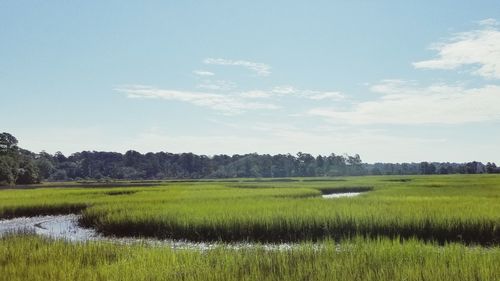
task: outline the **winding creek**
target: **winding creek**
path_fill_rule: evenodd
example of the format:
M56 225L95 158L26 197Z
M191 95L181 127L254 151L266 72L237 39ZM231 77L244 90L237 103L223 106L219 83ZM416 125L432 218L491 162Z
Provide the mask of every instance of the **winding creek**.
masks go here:
M198 242L194 242L179 240L146 238L120 237L109 237L101 235L93 229L80 227L78 223L79 215L71 214L69 215L61 215L30 217L23 217L6 220L0 220L0 237L10 234L23 233L33 233L45 237L73 242L101 241L122 244L143 244L151 246L162 246L169 247L173 249L191 249L205 251L221 246L233 249L253 248L257 244L244 242L236 243ZM265 250L284 250L291 249L295 245L284 243L282 244L261 244Z
M345 193L338 193L326 194L322 195L323 198L328 199L337 198L348 197L352 197L360 195L363 192L347 192Z
M69 241L76 241L74 242L93 240L99 240L103 238L92 229L82 228L78 224L79 215L71 214L67 215L59 215L30 217L22 217L5 220L0 220L0 236L12 233L34 233L39 235L56 239L65 239Z
M222 246L234 249L242 249L255 247L257 244L248 242L230 243L204 242L193 242L181 240L142 238L133 238L113 237L103 236L93 229L81 227L78 223L80 215L74 214L69 214L65 215L57 215L30 217L22 217L4 220L0 220L0 237L10 234L23 233L35 234L54 239L60 239L72 242L103 241L122 244L130 244L137 243L155 246L166 246L175 249L185 249L208 250L213 248ZM288 243L282 243L278 244L260 244L264 249L271 250L287 250L295 247L298 244ZM348 197L352 197L361 194L361 192L349 192L345 193L341 193L325 194L321 196L326 199Z

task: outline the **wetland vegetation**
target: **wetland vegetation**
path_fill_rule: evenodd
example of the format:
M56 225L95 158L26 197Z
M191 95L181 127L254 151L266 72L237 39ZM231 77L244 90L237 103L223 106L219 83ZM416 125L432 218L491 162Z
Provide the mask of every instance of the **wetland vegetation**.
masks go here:
M130 182L128 187L90 187L71 183L68 187L0 190L0 219L28 216L51 215L74 213L79 214L79 224L108 237L139 237L136 243L124 244L101 241L72 242L35 236L31 234L5 235L0 239L0 280L25 280L26 276L40 276L42 280L323 280L494 280L500 273L497 265L500 261L500 177L496 175L436 175L403 177L389 176L295 179L291 181L263 181L244 179L226 181L175 181L154 182L154 186L136 186ZM142 238L185 240L197 242L217 242L216 247L201 252L196 249L172 249L168 247L154 247L140 242ZM265 243L292 243L299 246L280 250L264 250ZM362 192L359 196L330 199L323 199L322 194ZM235 250L231 243L249 243L254 246Z
M31 280L184 280L292 280L364 280L368 281L383 280L407 280L411 281L432 280L498 280L500 256L500 248L488 248L470 247L454 243L443 246L412 240L402 243L398 241L384 238L375 240L359 238L343 241L339 244L329 241L322 242L320 249L309 243L303 243L300 248L281 251L269 251L260 246L243 250L228 249L222 246L205 252L189 250L174 250L163 247L153 247L137 244L124 246L101 242L77 243L50 240L31 236L0 238L0 280L18 281Z

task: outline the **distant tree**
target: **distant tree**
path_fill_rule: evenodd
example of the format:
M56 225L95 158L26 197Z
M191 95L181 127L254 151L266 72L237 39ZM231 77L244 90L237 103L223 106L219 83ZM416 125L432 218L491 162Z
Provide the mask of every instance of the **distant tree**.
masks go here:
M133 150L130 150L126 152L124 156L125 160L125 165L131 167L139 166L142 159L142 154L138 152Z
M0 134L0 153L3 153L18 149L17 148L18 141L15 137L8 133L4 132Z
M382 175L382 171L377 167L376 167L372 169L371 172L372 175Z
M15 137L7 133L1 133L0 138L0 184L21 184L35 183L43 179L55 180L102 179L153 179L176 178L220 178L243 177L337 176L370 174L377 175L396 175L466 173L499 173L500 169L493 163L483 164L479 162L460 163L379 163L371 164L363 163L359 155L337 155L333 153L327 156L319 155L314 156L308 153L299 152L296 156L289 154L281 154L273 155L252 153L241 155L215 155L211 157L189 153L183 153L179 154L164 152L142 154L136 151L130 150L124 154L112 152L82 151L66 156L62 152L57 152L53 155L43 152L36 154L18 147L18 142Z
M363 173L362 161L359 155L357 154L353 155L355 156L349 156L345 157L348 159L346 160L349 170L349 174L352 175L362 175Z
M497 173L498 171L498 169L495 163L491 163L489 161L486 165L486 172L489 173Z
M475 161L471 162L469 162L465 164L465 173L470 174L474 174L479 173L478 167L479 169L479 163Z
M315 162L316 164L316 175L319 176L324 176L325 174L325 163L326 163L323 156L319 155L316 158Z
M14 184L18 183L27 184L36 183L40 181L40 176L37 167L34 162L35 154L27 150L21 149L17 147L18 141L13 135L4 132L0 134L0 184Z
M16 181L16 184L30 184L39 183L40 181L40 176L39 176L37 167L34 165L33 161L28 161L24 163L23 162L19 169L18 174Z
M336 155L333 153L327 157L328 168L327 171L327 175L330 176L336 176L347 175L347 169L346 160L344 156L340 155Z
M315 166L315 159L311 154L299 152L297 154L298 167L299 171L298 172L300 176L315 176L316 171Z
M54 156L53 158L56 162L61 163L62 163L66 161L67 161L67 159L62 152L58 151L57 151Z
M54 161L51 155L43 151L35 158L35 164L38 168L41 179L48 179L55 169L54 165Z
M57 169L50 175L49 179L55 181L64 181L68 180L67 172L65 170L61 169Z
M444 166L440 166L438 172L440 174L449 174L449 170L448 167L443 165Z
M19 152L17 146L18 141L15 137L8 133L4 132L0 134L0 184L7 185L14 184L18 176L19 170Z
M436 172L436 168L434 164L432 163L425 162L421 162L420 165L420 173L423 174L435 174Z
M15 183L15 181L17 177L17 164L13 158L5 156L0 156L0 185L9 185Z

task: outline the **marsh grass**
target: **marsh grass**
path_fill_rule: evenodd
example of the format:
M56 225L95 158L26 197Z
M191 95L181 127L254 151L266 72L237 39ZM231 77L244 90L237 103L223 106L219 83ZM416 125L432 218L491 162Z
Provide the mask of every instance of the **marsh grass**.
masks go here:
M28 217L50 215L73 214L79 213L82 211L88 206L83 203L77 203L69 204L61 203L54 205L41 205L19 206L13 207L2 210L2 218L6 219L20 217Z
M355 236L376 237L380 236L407 239L416 238L427 241L435 241L442 244L451 241L473 244L492 245L500 243L500 177L492 175L477 175L473 176L411 176L411 181L401 182L398 177L351 177L339 182L305 182L301 179L291 182L239 182L236 189L234 182L184 182L155 187L42 189L30 190L0 190L0 218L20 216L84 211L80 223L108 235L188 239L195 241L246 241L279 242L311 240L338 239ZM370 190L355 198L321 199L321 193L351 191Z
M52 280L64 281L95 280L183 280L187 281L210 280L287 280L291 281L306 280L357 280L372 281L401 280L416 281L435 280L446 281L499 280L500 249L496 247L487 249L466 247L459 244L449 244L442 246L422 243L416 240L410 240L403 243L394 240L354 238L337 244L332 241L326 241L318 245L304 243L293 249L277 251L270 251L260 246L253 248L234 250L222 246L208 251L179 250L141 245L119 245L101 242L93 242L80 244L46 239L28 235L0 238L0 280L11 281Z

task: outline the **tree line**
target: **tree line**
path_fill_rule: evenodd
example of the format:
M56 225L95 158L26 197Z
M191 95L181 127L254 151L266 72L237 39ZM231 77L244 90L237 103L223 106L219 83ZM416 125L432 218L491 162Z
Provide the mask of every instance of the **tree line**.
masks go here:
M45 180L52 181L83 180L108 180L121 179L125 180L152 179L192 179L215 178L233 178L250 177L254 178L311 177L360 175L384 175L474 173L500 173L500 169L493 163L484 164L477 162L459 164L455 163L409 163L397 164L383 163L369 164L363 163L359 155L339 155L335 154L314 156L307 153L270 155L253 153L249 154L221 155L208 156L189 153L175 153L161 152L144 154L131 150L124 154L115 152L82 151L66 156L60 152L50 154L45 152L35 153L18 147L18 140L9 133L1 133L0 138L0 184L25 184L38 183Z

